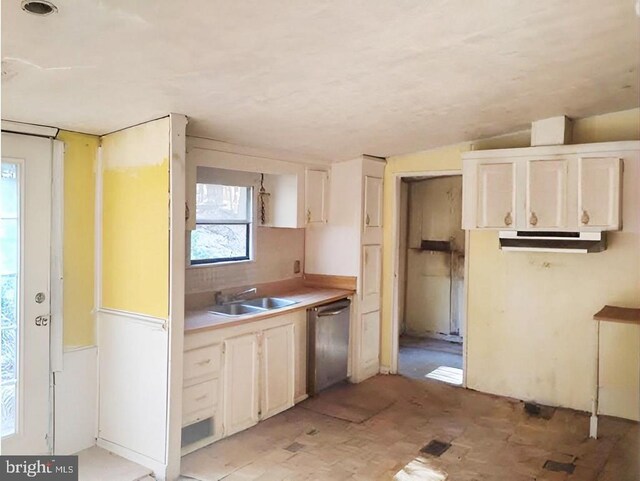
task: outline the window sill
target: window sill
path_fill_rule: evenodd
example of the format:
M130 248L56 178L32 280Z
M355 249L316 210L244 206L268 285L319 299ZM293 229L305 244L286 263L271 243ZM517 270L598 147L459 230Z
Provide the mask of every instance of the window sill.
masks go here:
M193 264L187 264L186 269L210 268L242 264L251 263L255 262L255 259L247 259L245 260L231 261L217 262L213 263Z

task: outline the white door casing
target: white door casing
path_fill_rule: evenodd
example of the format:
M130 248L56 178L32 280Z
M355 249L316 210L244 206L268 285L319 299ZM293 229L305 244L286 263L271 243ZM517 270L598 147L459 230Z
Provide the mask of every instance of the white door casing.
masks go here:
M9 318L14 312L9 305L13 303L15 308L16 329L13 333L17 350L15 368L3 362L3 375L2 398L3 410L2 429L3 433L2 454L45 454L51 451L50 428L51 411L50 396L50 277L51 235L51 190L53 143L52 139L2 133L2 178L3 184L14 175L18 191L16 216L13 221L4 195L8 192L3 186L2 221L3 225L3 237L12 223L16 228L16 296L10 295L11 286L3 285L2 342L2 356L4 362L13 343ZM3 238L2 268L3 284L7 283L10 244ZM15 416L5 410L11 402L4 396L10 396L12 383L9 379L13 368L15 375ZM11 426L11 419L15 419L15 425Z

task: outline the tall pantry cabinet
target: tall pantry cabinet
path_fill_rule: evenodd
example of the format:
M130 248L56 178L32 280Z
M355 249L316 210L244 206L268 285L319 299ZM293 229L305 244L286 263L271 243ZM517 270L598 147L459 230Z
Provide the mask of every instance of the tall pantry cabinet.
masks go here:
M335 276L351 276L357 278L357 294L354 298L351 316L351 355L350 373L352 382L359 382L379 372L381 306L383 203L383 183L385 160L364 155L355 159L332 164L328 200L328 216L323 224L307 224L306 234L305 273Z

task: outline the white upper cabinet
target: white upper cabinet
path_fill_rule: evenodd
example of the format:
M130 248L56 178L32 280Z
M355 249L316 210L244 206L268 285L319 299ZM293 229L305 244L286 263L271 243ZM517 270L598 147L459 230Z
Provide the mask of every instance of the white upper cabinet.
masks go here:
M382 198L383 194L382 189L383 183L382 178L370 176L364 176L364 228L366 229L382 227Z
M620 229L620 199L621 171L621 159L610 157L587 157L578 159L579 171L578 194L578 223L580 230L615 230Z
M476 211L476 228L490 228L511 229L515 227L516 220L515 201L515 169L513 163L489 163L477 165L478 193Z
M557 160L531 160L527 162L527 191L525 220L527 229L538 229L543 230L567 228L567 186L568 162L565 158Z
M306 223L310 224L327 223L328 197L328 172L323 170L306 169L305 193L306 205Z
M621 206L623 165L624 159L634 159L640 149L640 142L611 142L592 144L543 146L514 149L477 151L463 153L463 228L529 231L571 232L588 231L613 231L622 229Z

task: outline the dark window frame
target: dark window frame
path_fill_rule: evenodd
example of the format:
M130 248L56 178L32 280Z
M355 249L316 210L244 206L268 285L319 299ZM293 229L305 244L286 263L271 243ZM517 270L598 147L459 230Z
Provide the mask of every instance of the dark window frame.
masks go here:
M223 226L238 225L243 225L246 227L245 240L245 256L215 258L193 259L192 254L193 251L190 246L190 264L195 265L214 264L232 262L251 261L252 238L253 222L253 192L253 188L249 186L241 186L240 187L247 187L247 221L203 221L199 222L196 215L196 230L199 225L219 225Z

